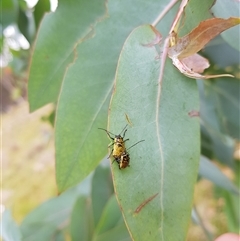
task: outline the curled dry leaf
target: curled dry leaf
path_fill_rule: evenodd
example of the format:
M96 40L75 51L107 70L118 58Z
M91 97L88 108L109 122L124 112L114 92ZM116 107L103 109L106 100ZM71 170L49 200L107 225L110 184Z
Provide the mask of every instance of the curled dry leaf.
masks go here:
M170 47L168 53L170 57L178 57L178 59L182 59L192 55L196 53L202 49L207 43L222 32L240 23L240 18L231 17L231 18L226 19L216 18L210 19L203 21L194 29L188 34L181 38L177 39L176 43L174 46Z
M234 77L234 76L229 74L211 75L201 75L200 73L196 72L192 68L188 66L188 61L184 63L184 60L186 59L180 60L178 58L174 58L173 60L172 58L173 63L179 70L182 73L186 76L190 78L197 79L207 79L221 77ZM194 67L194 68L198 68L196 64Z
M176 44L168 48L168 55L172 60L174 65L178 68L180 72L187 76L191 78L197 78L206 79L226 76L229 77L234 77L228 74L216 75L200 75L204 70L210 66L208 60L202 57L196 53L202 49L207 43L222 32L240 23L240 18L231 17L227 19L215 18L206 20L202 22L194 29L187 35L183 37L178 39L176 33L173 32L171 38L176 38L171 42Z
M194 72L199 73L203 73L205 69L209 67L210 65L208 59L205 58L198 54L194 54L181 60L181 62Z

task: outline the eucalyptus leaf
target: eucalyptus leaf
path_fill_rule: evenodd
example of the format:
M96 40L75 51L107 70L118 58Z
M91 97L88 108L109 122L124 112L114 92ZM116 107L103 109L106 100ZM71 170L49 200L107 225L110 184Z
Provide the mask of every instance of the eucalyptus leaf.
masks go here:
M234 167L233 154L235 146L235 142L233 138L238 139L240 138L239 119L240 108L239 105L240 98L239 89L240 84L237 79L221 78L222 79L217 79L210 82L206 81L199 80L197 81L199 89L201 104L201 121L204 131L205 136L208 136L211 142L210 149L213 151L214 155L218 160L232 168Z
M41 0L40 2L39 0L34 8L34 17L36 28L38 28L41 20L42 20L43 17L45 13L50 11L50 1L48 0Z
M200 163L199 171L199 175L211 181L218 186L224 188L224 189L237 195L239 195L240 193L238 189L234 183L226 176L225 176L219 168L207 158L203 156L201 156Z
M231 232L238 233L239 231L240 218L239 213L239 195L233 195L233 194L226 191L222 195L225 201L224 211L226 215L228 226L228 230Z
M118 224L113 228L101 234L96 237L95 237L94 241L104 241L108 240L121 241L132 241L132 239L130 237L125 224L122 219L122 222Z
M227 68L229 70L227 67L231 66L230 70L231 70L233 66L238 66L239 60L239 52L231 46L219 35L218 37L217 37L208 44L204 49L202 53L213 63L215 67L214 69L216 72L216 67L221 69L221 73L226 72ZM232 70L230 73L234 75L236 75L235 74ZM236 72L240 71L236 69Z
M198 26L200 22L207 19L212 18L212 16L209 10L211 7L214 1L215 0L205 0L201 1L195 0L191 0L190 2L189 0L184 10L184 14L183 18L182 23L183 26L180 25L179 30L179 36L183 36L191 32L194 28ZM198 10L201 9L201 11Z
M72 210L77 199L81 195L90 195L89 186L90 188L91 175L87 178L79 185L66 191L59 196L51 199L44 203L39 206L27 215L23 221L20 227L24 241L28 241L34 240L38 241L47 240L51 240L51 237L55 236L61 238L62 234L61 233L68 225L68 221L71 215Z
M110 198L109 199L105 206L100 219L97 226L95 230L95 235L96 237L101 234L111 229L117 225L120 219L122 219L122 216L116 199L115 195L111 195L113 196Z
M89 198L82 196L80 196L77 200L72 211L71 218L70 228L71 238L72 241L77 241L81 238L82 241L85 241L92 240L92 233L93 223L92 216L90 210L91 210Z
M168 59L166 63L162 81L159 84L159 73L161 60L155 46L151 45L156 38L156 32L150 25L142 25L134 30L127 39L123 47L119 58L113 95L110 106L109 129L117 133L127 121L126 115L132 124L127 136L131 140L126 144L127 148L138 141L146 140L129 150L130 160L130 166L120 171L117 164L112 164L115 191L129 231L131 236L134 240L185 240L191 213L194 186L197 176L200 143L199 136L199 118L190 114L199 111L198 92L196 82L183 76L174 68Z
M4 30L8 25L15 24L17 21L17 15L19 8L19 2L16 0L2 0L1 3L1 15L0 22Z
M33 111L50 102L56 102L58 97L63 77L68 66L76 57L74 52L76 45L82 41L90 32L93 27L105 13L105 1L80 0L65 1L61 0L58 3L58 9L54 12L45 14L38 31L37 37L31 61L28 89L28 98L30 106L30 110Z
M196 208L197 207L193 207L192 214L192 221L196 224L201 227L205 234L207 238L207 240L211 241L213 238L213 236L208 230L205 226L203 221L200 216Z
M109 198L112 196L113 192L113 188L111 176L109 167L104 167L100 165L96 168L92 181L92 191L91 195L92 201L92 205L94 221L94 225L96 226L99 221L102 214L104 208Z
M82 42L77 46L76 53L77 58L73 65L69 66L64 78L59 98L56 116L56 176L58 187L60 192L78 183L94 169L107 153L107 148L108 142L105 133L97 128L106 128L109 103L112 91L113 83L117 62L123 43L133 28L146 22L153 22L169 1L165 0L160 2L155 0L145 1L134 0L112 1L107 2L107 9L108 15L99 22L94 29L94 33L87 40ZM171 22L163 22L162 25L164 31L168 30Z
M230 17L234 16L235 17L240 17L239 8L239 3L238 1L218 0L219 1L215 1L215 3L211 9L215 17L227 18ZM239 38L239 36L240 26L238 25L226 31L221 34L222 36L225 40L229 44L234 48L240 51Z
M21 232L18 226L13 219L12 215L10 210L6 209L3 213L1 219L1 238L6 241L18 241L22 240L22 237Z

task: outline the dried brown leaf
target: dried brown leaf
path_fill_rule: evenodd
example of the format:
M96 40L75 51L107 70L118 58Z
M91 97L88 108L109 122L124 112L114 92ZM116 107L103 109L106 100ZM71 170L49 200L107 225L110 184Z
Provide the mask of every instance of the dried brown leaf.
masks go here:
M188 60L187 62L183 60L179 60L178 58L173 58L172 60L174 65L178 68L178 70L186 76L190 78L197 79L207 79L221 77L235 77L232 75L228 74L210 75L202 75L197 72L195 71L197 70L192 69L191 66L188 66Z
M170 58L175 58L182 59L192 55L196 53L202 49L207 43L222 32L240 23L240 18L232 17L227 19L218 18L214 18L203 21L194 29L188 34L181 38L177 39L176 43L177 44L171 47L170 46L168 53Z
M205 69L209 67L210 65L208 59L205 58L198 54L194 54L181 60L182 63L194 72L199 73L203 73Z

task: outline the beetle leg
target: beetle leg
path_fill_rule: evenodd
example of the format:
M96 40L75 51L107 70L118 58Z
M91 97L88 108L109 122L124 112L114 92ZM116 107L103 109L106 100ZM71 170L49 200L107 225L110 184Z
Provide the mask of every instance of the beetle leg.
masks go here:
M108 145L108 147L110 147L114 145L116 143L114 142Z
M111 156L113 152L113 149L112 149L110 154L109 155L107 159L109 159Z

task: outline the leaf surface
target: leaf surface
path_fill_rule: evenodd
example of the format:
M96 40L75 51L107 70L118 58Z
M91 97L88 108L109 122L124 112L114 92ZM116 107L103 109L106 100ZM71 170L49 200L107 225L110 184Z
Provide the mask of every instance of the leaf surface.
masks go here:
M100 165L96 168L92 181L91 195L92 203L93 214L94 224L95 228L97 224L98 223L101 216L106 203L113 193L113 188L111 176L109 167L103 167Z
M117 164L112 165L115 189L116 194L132 239L137 240L185 240L190 219L193 191L197 175L199 156L199 126L198 117L191 115L192 111L197 112L199 108L197 87L196 82L191 81L177 71L168 58L164 72L162 82L159 84L159 73L161 60L155 46L148 45L156 39L156 32L150 25L143 25L133 31L124 44L119 60L115 80L115 85L110 107L109 130L117 133L123 128L127 121L125 115L133 126L127 130L127 138L131 139L126 143L127 148L138 141L146 140L129 150L131 160L128 168L119 171Z
M115 227L122 218L120 210L117 203L115 195L112 195L109 199L105 206L100 219L97 226L95 230L95 235L97 236L101 234L110 230Z
M123 44L126 38L133 28L144 22L152 22L168 2L168 0L162 1L160 5L157 0L145 1L136 0L132 1L124 0L120 2L116 1L109 1L107 5L108 17L96 25L94 34L90 38L78 45L77 50L77 58L73 65L69 67L64 79L59 99L56 117L56 173L58 188L62 191L82 180L97 166L100 161L107 153L108 140L105 133L97 128L106 128L107 124L107 116L110 98L112 92L114 76L116 70L117 60ZM166 31L168 24L162 27Z
M1 17L0 22L4 30L8 25L13 24L17 22L17 18L18 14L17 14L19 9L19 5L18 1L12 0L5 0L1 1Z
M104 241L108 240L121 241L132 241L126 228L126 226L123 220L122 221L122 222L117 225L113 228L108 231L101 234L96 237L95 237L94 241Z
M239 12L240 6L240 2L232 0L233 1L225 0L217 0L211 9L211 11L214 15L215 17L222 18L236 17L240 17L240 10ZM240 27L239 25L221 33L221 35L227 43L233 47L234 49L240 50L239 37Z
M235 164L233 159L233 155L235 147L235 139L239 140L239 120L240 108L239 106L240 96L239 92L240 84L238 79L221 78L210 82L206 81L198 80L199 93L201 102L201 108L200 112L202 128L204 132L204 136L208 136L210 143L206 147L211 149L214 153L214 157L218 159L221 162L233 168ZM238 70L238 68L234 69L231 73L235 74Z
M28 90L28 98L30 106L30 110L33 111L50 102L56 102L64 74L68 65L74 60L74 51L76 46L91 30L91 24L92 26L105 14L105 1L81 0L82 1L77 0L67 1L60 0L56 12L45 14L39 28L30 67Z
M239 191L236 185L225 175L222 172L218 167L207 158L205 156L201 156L200 162L199 173L201 176L211 181L216 185L223 188L228 191L233 193L237 195L239 195Z
M71 240L74 241L78 241L81 236L81 241L87 241L92 239L92 230L93 226L92 217L90 210L91 209L90 204L90 202L87 197L83 196L80 196L77 200L72 211L71 218L70 226Z
M96 241L105 240L127 240L131 240L129 236L129 234L120 211L115 195L112 195L112 196L108 201L102 213L101 219L99 221L98 225L95 230L94 240Z
M191 32L191 30L198 26L200 22L213 17L209 10L213 4L215 0L204 0L200 1L196 0L189 0L187 4L184 9L184 12L181 21L178 31L178 36L182 37L186 35Z
M22 236L19 228L13 219L12 215L11 214L10 210L6 209L8 210L4 210L4 211L1 218L1 237L3 240L10 241L18 241L22 240Z
M79 196L84 196L90 193L90 175L78 186L68 190L57 197L51 199L42 204L35 209L26 216L22 223L20 227L24 241L28 241L34 240L38 241L45 240L51 240L52 237L59 238L59 240L62 236L62 233L66 227L76 200Z
M35 7L34 8L34 18L36 27L37 29L39 25L41 21L41 20L46 12L49 12L51 7L50 5L50 1L46 0L41 0L43 1L38 1Z

